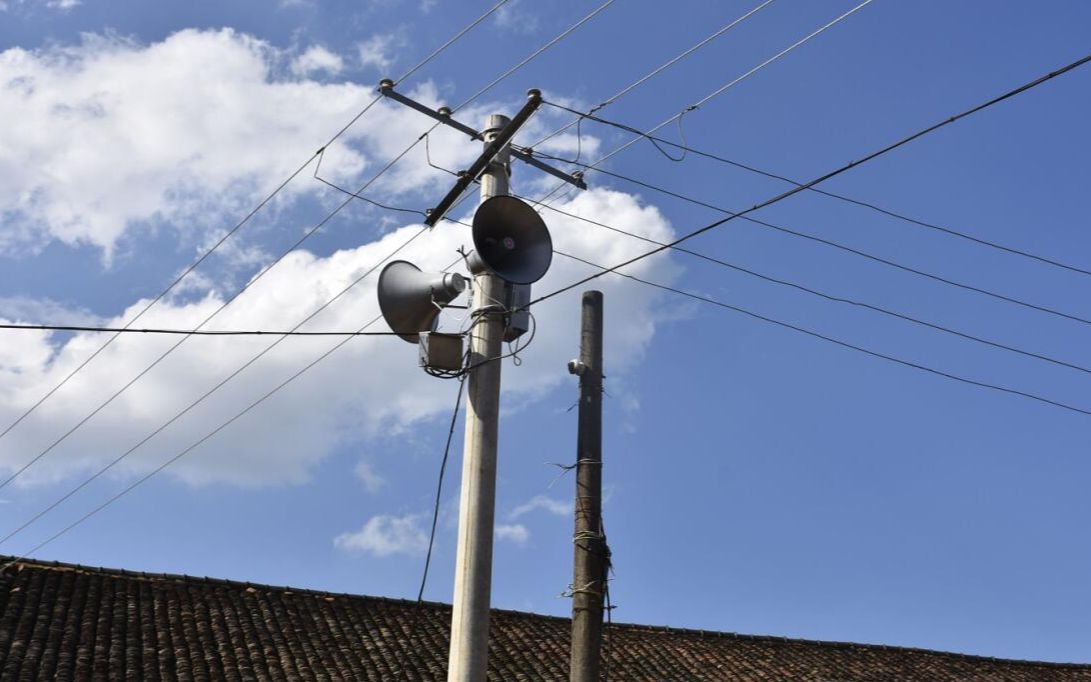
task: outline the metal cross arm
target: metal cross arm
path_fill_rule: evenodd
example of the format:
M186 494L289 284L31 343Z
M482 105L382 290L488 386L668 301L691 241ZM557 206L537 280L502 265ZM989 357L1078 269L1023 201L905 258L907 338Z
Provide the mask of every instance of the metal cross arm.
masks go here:
M393 81L385 78L380 84L379 88L382 95L411 108L443 124L451 127L467 135L472 139L483 140L482 133L454 119L451 110L447 107L440 107L437 111L400 93L395 90ZM528 150L511 149L511 155L523 162L586 191L587 187L581 173L572 174L566 173L547 164L534 157L532 151ZM537 99L540 103L540 92Z

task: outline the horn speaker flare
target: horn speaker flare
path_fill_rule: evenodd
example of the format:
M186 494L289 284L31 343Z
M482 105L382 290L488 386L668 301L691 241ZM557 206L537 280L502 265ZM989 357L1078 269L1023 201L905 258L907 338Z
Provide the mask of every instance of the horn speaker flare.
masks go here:
M476 211L473 219L472 234L475 252L469 259L470 268L475 274L488 271L513 284L530 284L539 280L547 271L551 263L553 253L551 236L542 218L530 205L515 197L500 195L485 200Z
M466 289L467 279L458 273L425 273L410 262L398 260L386 265L380 275L378 285L379 306L384 319L393 331L399 334L402 339L412 343L419 343L419 333L435 330L441 308L448 304Z

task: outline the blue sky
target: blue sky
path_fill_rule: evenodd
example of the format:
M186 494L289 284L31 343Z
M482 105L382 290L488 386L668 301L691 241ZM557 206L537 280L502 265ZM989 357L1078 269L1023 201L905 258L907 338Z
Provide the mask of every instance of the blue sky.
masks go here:
M607 304L606 523L615 560L616 620L693 628L926 647L1006 657L1087 662L1091 614L1087 436L1090 418L1027 400L960 384L615 277L598 279ZM0 1L0 318L25 322L125 323L369 101L379 78L400 75L490 5L419 0L145 3ZM455 388L415 369L415 349L395 338L358 339L148 482L36 553L39 558L411 598L421 577L422 545ZM684 117L681 135L698 148L804 181L1085 55L1091 7L1085 3L875 2ZM1081 69L834 179L827 189L1033 253L1091 269L1085 204L1091 71ZM577 352L578 290L544 303L535 313L542 331L519 366L505 365L493 602L500 607L567 614L573 480L551 465L574 457L576 386L564 363ZM930 281L811 242L735 221L689 242L689 248L768 274L1076 364L1091 365L1086 325ZM923 365L1091 409L1086 373L998 350L674 254L645 260L631 272ZM531 87L578 109L591 107L760 3L617 2L459 113L472 126L494 111L514 113ZM268 339L192 339L0 492L5 535L133 445L270 343ZM762 211L757 217L1003 295L1090 318L1087 276L976 245L807 192ZM412 234L412 218L353 203L281 261L210 323L210 328L287 328L298 322ZM779 0L601 112L604 117L646 128L668 118L858 3ZM118 465L0 546L3 554L25 553L195 441L333 345L330 339L289 339ZM308 169L143 319L148 326L193 327L227 300L342 201ZM513 1L399 87L434 105L459 103L601 3ZM103 402L177 340L139 337L119 340L0 441L0 472L10 475ZM785 189L781 183L691 155L678 163L639 143L607 161L604 168L729 208L745 208ZM7 332L0 355L0 428L6 427L102 343L98 336ZM712 221L720 214L592 172L590 192L564 196L556 206L662 241ZM324 156L322 175L355 189L431 125L419 115L384 103L367 112ZM431 168L419 146L367 192L396 206L427 209L445 193L451 177ZM643 244L545 211L559 246L605 265L647 250ZM450 599L461 438L456 438L427 598ZM307 328L355 329L375 315L374 282L366 278ZM467 236L448 223L414 243L406 258L438 270ZM428 137L433 162L465 168L479 148L450 131ZM595 158L630 140L617 130L585 122L579 143L584 158ZM558 258L537 294L568 284L591 270ZM529 143L570 119L545 106L520 141ZM531 197L553 186L532 169L516 166L513 188ZM576 153L575 128L549 148L562 156Z

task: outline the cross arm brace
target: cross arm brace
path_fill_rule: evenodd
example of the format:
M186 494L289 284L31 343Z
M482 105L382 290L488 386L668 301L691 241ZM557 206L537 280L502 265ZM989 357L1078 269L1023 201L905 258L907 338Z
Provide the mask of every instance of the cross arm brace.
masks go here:
M380 84L379 88L382 95L411 108L461 132L476 140L483 140L482 134L474 129L452 118L450 109L444 107L434 110L396 91L392 81L385 79ZM513 148L511 152L512 156L529 165L582 189L587 190L587 185L580 173L570 174L555 168L539 160L529 151L518 150Z

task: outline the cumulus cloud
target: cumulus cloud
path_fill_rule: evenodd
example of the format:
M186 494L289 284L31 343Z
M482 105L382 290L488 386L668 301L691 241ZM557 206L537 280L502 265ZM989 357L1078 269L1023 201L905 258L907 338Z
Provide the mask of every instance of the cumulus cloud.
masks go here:
M326 73L334 76L343 69L343 59L338 55L321 46L312 46L306 50L292 61L291 68L292 72L298 76L307 76L317 73Z
M309 469L344 439L366 437L399 429L449 409L452 387L440 386L416 366L415 347L391 336L356 338L246 418L237 430L228 430L179 462L171 471L191 483L222 481L245 485L305 481ZM262 337L201 337L189 339L72 438L28 472L24 482L59 477L106 461L203 394L275 340ZM382 260L421 228L407 225L365 245L320 257L305 251L293 252L221 313L209 329L289 329ZM60 426L74 423L177 342L177 338L122 335L62 391L0 442L0 469L13 469L51 441ZM333 345L334 339L289 338L125 461L125 471L143 472L269 390ZM0 423L10 422L103 343L100 336L80 333L60 342L44 331L16 335L0 356L0 378L8 389L0 397ZM535 309L538 331L532 346L522 355L523 365L505 368L504 391L513 398L528 399L568 379L562 370L578 335L578 318L569 309L580 293L572 292ZM606 324L613 376L623 376L651 341L660 311L658 298L615 275L597 281L609 301ZM566 210L602 220L663 242L673 233L659 211L624 193L593 189L560 206ZM647 250L647 245L554 214L546 216L557 249L615 264ZM377 313L374 276L366 278L305 328L352 330ZM466 228L443 223L398 255L429 271L445 267L470 240ZM160 302L141 319L150 327L192 328L224 303L224 294L213 290L197 300ZM558 257L537 290L547 292L593 271L589 266ZM675 266L662 255L633 264L631 272L669 281ZM141 299L106 324L120 325L148 302ZM457 310L445 313L446 326L457 325Z
M399 554L412 555L422 554L427 550L428 537L421 526L421 518L416 515L397 516L387 515L377 515L368 520L358 532L341 534L334 539L334 545L340 550L365 552L381 558Z
M85 35L78 45L53 44L35 51L14 47L0 52L0 186L0 253L36 249L51 241L98 246L108 261L123 238L134 240L168 228L193 248L210 243L292 172L311 153L374 97L374 86L314 81L308 75L335 72L344 67L343 58L317 45L299 53L226 29L217 31L183 30L149 46L114 36ZM340 184L366 176L418 138L424 126L420 114L384 101L351 127L322 156L321 175ZM391 197L424 189L438 191L448 177L427 165L423 145L370 190ZM452 169L464 168L480 150L459 132L441 127L428 138L433 163ZM379 68L389 66L394 37L377 36L360 45L360 59ZM554 153L595 152L597 139L566 134L550 141L542 149ZM287 187L280 197L287 203L307 193L327 193L329 188L304 176ZM405 92L433 108L445 103L433 83L424 81ZM528 143L558 121L545 112L531 121L518 139ZM458 111L459 120L478 126L498 104L484 103ZM247 250L232 239L230 252L245 258Z
M571 501L556 499L541 495L537 495L527 502L516 507L510 514L510 518L516 519L536 510L544 510L552 514L560 516L572 516L573 512L573 505Z
M517 545L525 545L529 538L529 531L523 524L497 524L494 529L495 536L498 540L509 541Z
M276 77L280 51L232 31L185 31L146 47L114 38L89 37L78 46L0 52L0 115L0 217L5 225L0 250L28 240L95 244L108 253L122 237L133 239L169 224L202 246L215 233L206 217L249 206L258 192L278 183L300 160L284 150L308 150L346 122L373 94L369 88ZM416 365L416 347L392 337L358 337L166 470L188 484L281 485L306 481L313 467L342 444L398 432L449 410L455 387L427 376ZM127 478L151 470L289 378L338 341L330 338L288 338L194 407L189 406L277 340L267 337L192 337L17 480L20 485L48 483L96 469L133 446L174 415L185 414L126 458L113 472ZM211 329L288 329L402 245L420 226L395 223L365 244L322 255L297 249L215 317ZM177 343L179 338L124 334L0 442L0 473L16 470ZM0 349L0 428L8 425L103 344L103 335L29 332L11 335ZM531 401L570 377L563 370L578 337L577 290L537 306L538 335L518 366L504 366L505 401ZM323 175L355 180L420 136L421 122L417 113L381 103L325 155ZM612 274L594 283L605 292L611 376L619 380L636 364L668 312L656 295ZM635 195L595 188L557 203L558 208L661 241L670 241L674 232L661 212ZM618 263L648 250L648 245L545 210L556 248L604 264ZM165 298L141 318L140 327L192 328L223 305L235 291L214 277L201 278L181 296ZM377 314L374 275L360 282L305 328L352 331ZM443 222L397 256L432 271L449 265L470 239L466 228ZM429 169L421 153L384 176L376 190L393 199L409 192L445 190L450 179ZM431 150L433 162L463 168L481 149L452 130L438 130ZM63 312L51 302L9 299L0 314L7 321L49 321ZM559 256L535 291L548 292L597 270ZM666 253L633 264L628 272L670 282L677 267ZM150 302L144 298L98 318L101 324L120 327ZM355 472L367 487L382 486L382 455L374 455ZM432 106L441 104L436 87L424 82L411 95ZM553 128L557 120L533 119L525 134L529 140ZM255 264L269 261L261 249L237 247L240 260ZM459 112L471 124L499 105L488 103ZM517 166L515 180L525 193L539 174ZM444 314L446 328L458 327L460 310Z
M138 236L168 227L195 243L246 211L375 96L371 86L322 83L297 77L316 70L335 71L339 57L319 47L308 49L285 69L287 54L262 41L227 29L218 31L184 30L148 46L120 38L87 35L78 46L55 45L32 51L14 47L0 52L0 164L0 218L6 227L0 237L0 250L40 246L49 240L99 246L108 258L123 236ZM373 117L349 129L323 156L322 173L335 180L356 177L372 166L372 157L419 135L420 119L383 103ZM327 190L318 183L301 181L288 186L285 197ZM412 96L435 100L434 88L425 83ZM388 181L386 190L406 189Z

